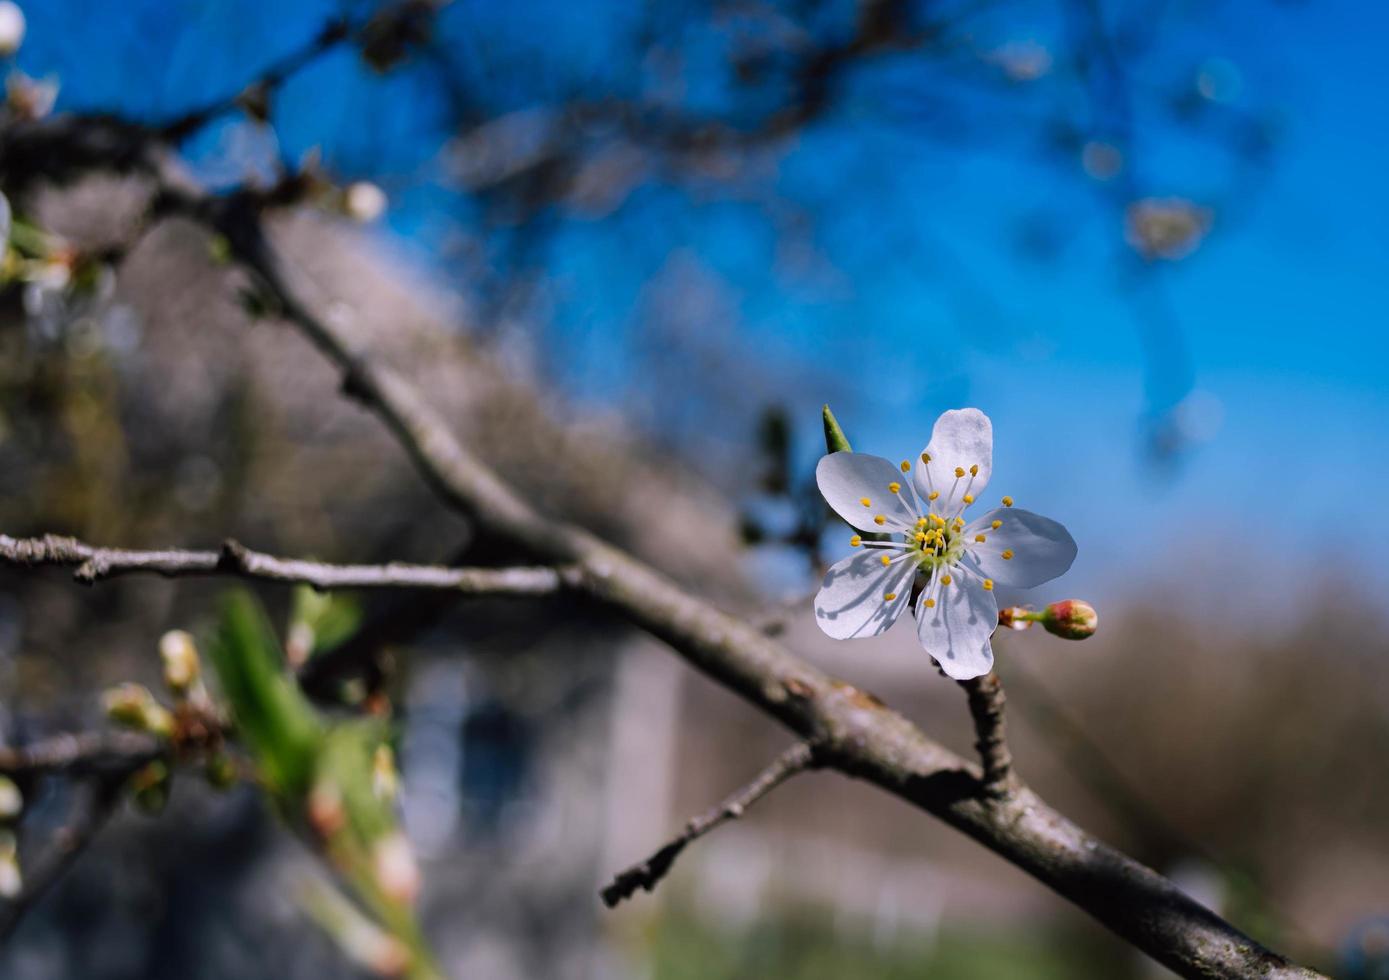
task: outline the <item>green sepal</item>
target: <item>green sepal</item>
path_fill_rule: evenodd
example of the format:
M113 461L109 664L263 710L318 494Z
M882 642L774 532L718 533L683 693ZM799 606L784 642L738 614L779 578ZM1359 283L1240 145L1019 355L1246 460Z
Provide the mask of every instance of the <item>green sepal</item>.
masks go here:
M852 447L828 404L825 404L822 409L822 416L827 452L853 452Z
M843 452L853 452L852 446L828 404L822 407L822 418L826 445L828 453ZM860 531L860 537L865 540L883 541L890 540L890 535L884 533Z

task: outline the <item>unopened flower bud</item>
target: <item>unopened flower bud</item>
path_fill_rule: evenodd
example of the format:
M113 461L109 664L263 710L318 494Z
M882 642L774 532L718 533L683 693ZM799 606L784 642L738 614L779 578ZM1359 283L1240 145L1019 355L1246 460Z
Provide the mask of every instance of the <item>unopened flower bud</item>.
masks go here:
M159 643L159 650L163 664L164 679L169 688L178 694L184 694L196 683L200 675L200 665L198 652L193 637L184 630L173 630L164 634Z
M307 816L309 824L321 838L327 839L342 829L346 822L346 813L341 792L336 783L323 778L315 784L309 794L307 802Z
M16 837L9 830L0 830L0 899L15 899L22 890L23 882L18 861Z
M382 744L375 751L373 761L373 789L378 798L386 802L394 801L399 791L399 778L394 759L394 754L389 746Z
M171 773L167 765L162 761L156 760L141 768L131 777L130 784L135 804L146 813L155 814L161 813L168 801L171 791Z
M1042 622L1045 629L1054 635L1068 639L1079 640L1087 638L1095 633L1098 625L1098 614L1090 604L1080 600L1063 600L1048 605L1043 613Z
M19 816L23 807L23 798L21 792L16 784L6 776L0 775L0 821L12 820Z
M24 39L26 31L26 19L20 7L11 0L0 0L0 57L8 58L14 55L20 47Z
M172 735L174 727L174 717L168 710L158 703L148 689L141 685L133 683L124 683L105 692L102 698L104 708L109 718L117 723L166 738Z
M412 903L420 890L421 878L410 844L404 835L397 831L379 840L374 847L373 856L375 872L379 886L388 897L402 904Z
M346 190L344 200L344 207L348 216L361 223L371 223L380 218L387 208L388 200L384 191L374 183L362 181L352 183Z

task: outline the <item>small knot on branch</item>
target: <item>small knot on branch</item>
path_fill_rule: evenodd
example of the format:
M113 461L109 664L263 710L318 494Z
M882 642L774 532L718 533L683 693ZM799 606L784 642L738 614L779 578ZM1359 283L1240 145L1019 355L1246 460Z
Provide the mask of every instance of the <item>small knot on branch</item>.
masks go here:
M243 574L250 572L249 549L238 541L232 538L227 538L222 543L216 568L220 571Z

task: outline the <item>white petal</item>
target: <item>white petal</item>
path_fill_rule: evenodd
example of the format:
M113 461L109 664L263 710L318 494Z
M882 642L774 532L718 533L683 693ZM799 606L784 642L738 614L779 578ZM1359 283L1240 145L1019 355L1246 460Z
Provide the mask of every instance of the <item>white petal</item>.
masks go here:
M910 558L902 557L884 567L881 562L883 554L894 554L881 549L865 550L833 565L827 573L815 600L816 620L823 632L835 639L864 638L878 635L891 626L909 603L912 581L916 565ZM886 594L895 594L894 600L885 600Z
M918 515L910 483L897 465L881 457L851 452L837 452L822 457L817 466L816 477L820 492L836 513L853 527L867 531L904 530L914 525ZM886 519L883 525L875 524L874 517L880 515ZM899 493L893 493L889 488L892 483L899 486Z
M993 592L984 589L980 580L957 566L952 572L953 583L938 589L926 588L918 598L915 608L918 636L924 648L937 661L948 676L960 680L981 676L992 668L993 660L990 638L997 625L997 603ZM935 595L935 608L927 608L924 603L928 594Z
M970 562L982 576L993 579L998 584L1018 588L1031 588L1059 576L1069 569L1077 554L1076 543L1064 526L1057 522L1026 510L1005 507L991 511L966 527L964 533ZM976 534L982 534L987 538L983 544L974 542ZM994 519L1003 522L996 531L991 526ZM1001 554L1006 550L1012 553L1012 559L1004 559Z
M977 498L987 486L991 475L992 461L992 426L988 417L978 409L966 408L944 412L935 424L930 442L924 451L930 462L915 461L913 467L915 486L920 497L925 501L931 492L939 492L939 498L927 505L928 509L945 517L953 517L966 506L962 499L967 493ZM956 477L957 468L966 474L960 478ZM977 467L977 473L971 474L971 467Z

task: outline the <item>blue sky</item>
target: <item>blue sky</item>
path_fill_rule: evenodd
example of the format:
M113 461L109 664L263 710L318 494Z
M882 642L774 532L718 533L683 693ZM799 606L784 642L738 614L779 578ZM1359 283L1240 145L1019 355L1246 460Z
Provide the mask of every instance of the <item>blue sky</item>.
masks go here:
M1149 388L1132 308L1121 292L1121 220L1079 173L1064 175L1003 135L985 150L961 149L918 137L908 108L882 100L899 72L909 94L921 79L893 64L851 89L842 110L781 155L763 185L814 217L809 260L787 266L766 210L654 181L607 220L563 222L548 243L550 341L564 350L574 397L602 401L638 368L630 352L645 288L681 250L723 283L725 329L772 399L785 401L813 433L820 402L832 399L861 449L899 457L920 448L938 411L969 402L995 418L997 490L1069 523L1082 548L1069 588L1099 598L1123 598L1153 582L1177 582L1260 608L1284 607L1310 574L1362 581L1367 590L1389 586L1389 522L1379 500L1389 480L1389 344L1385 331L1389 292L1389 136L1383 94L1389 81L1383 50L1389 9L1345 0L1311 4L1233 0L1209 14L1201 4L1175 3L1164 55L1138 83L1217 58L1238 68L1237 109L1272 109L1280 133L1270 167L1236 174L1237 196L1217 202L1213 233L1193 256L1159 273L1191 358L1192 411L1204 438L1174 469L1155 468L1141 453L1140 418L1187 394L1186 360L1174 356L1169 380ZM103 107L158 117L234 89L260 63L306 38L335 3L49 1L26 4L31 34L19 62L29 72L63 77L62 107ZM289 86L279 106L287 156L318 144L340 174L381 180L396 203L385 234L428 269L451 223L470 221L472 202L440 187L436 155L447 106L408 71L384 80L369 76L346 52L329 58ZM444 43L466 63L465 77L495 105L521 109L554 91L620 91L627 82L607 71L608 55L630 25L568 4L485 5L458 0L449 14ZM1230 169L1152 120L1133 162L1146 194L1224 194ZM1055 41L1057 26L1041 4L1021 4L981 28L985 42ZM1010 244L1019 214L1039 214L1063 227L1067 245L1056 263L1024 260ZM531 91L517 83L539 52L562 52L566 70ZM713 67L694 74L693 98L723 99ZM190 150L205 157L226 144L225 128ZM609 16L630 7L595 2Z

